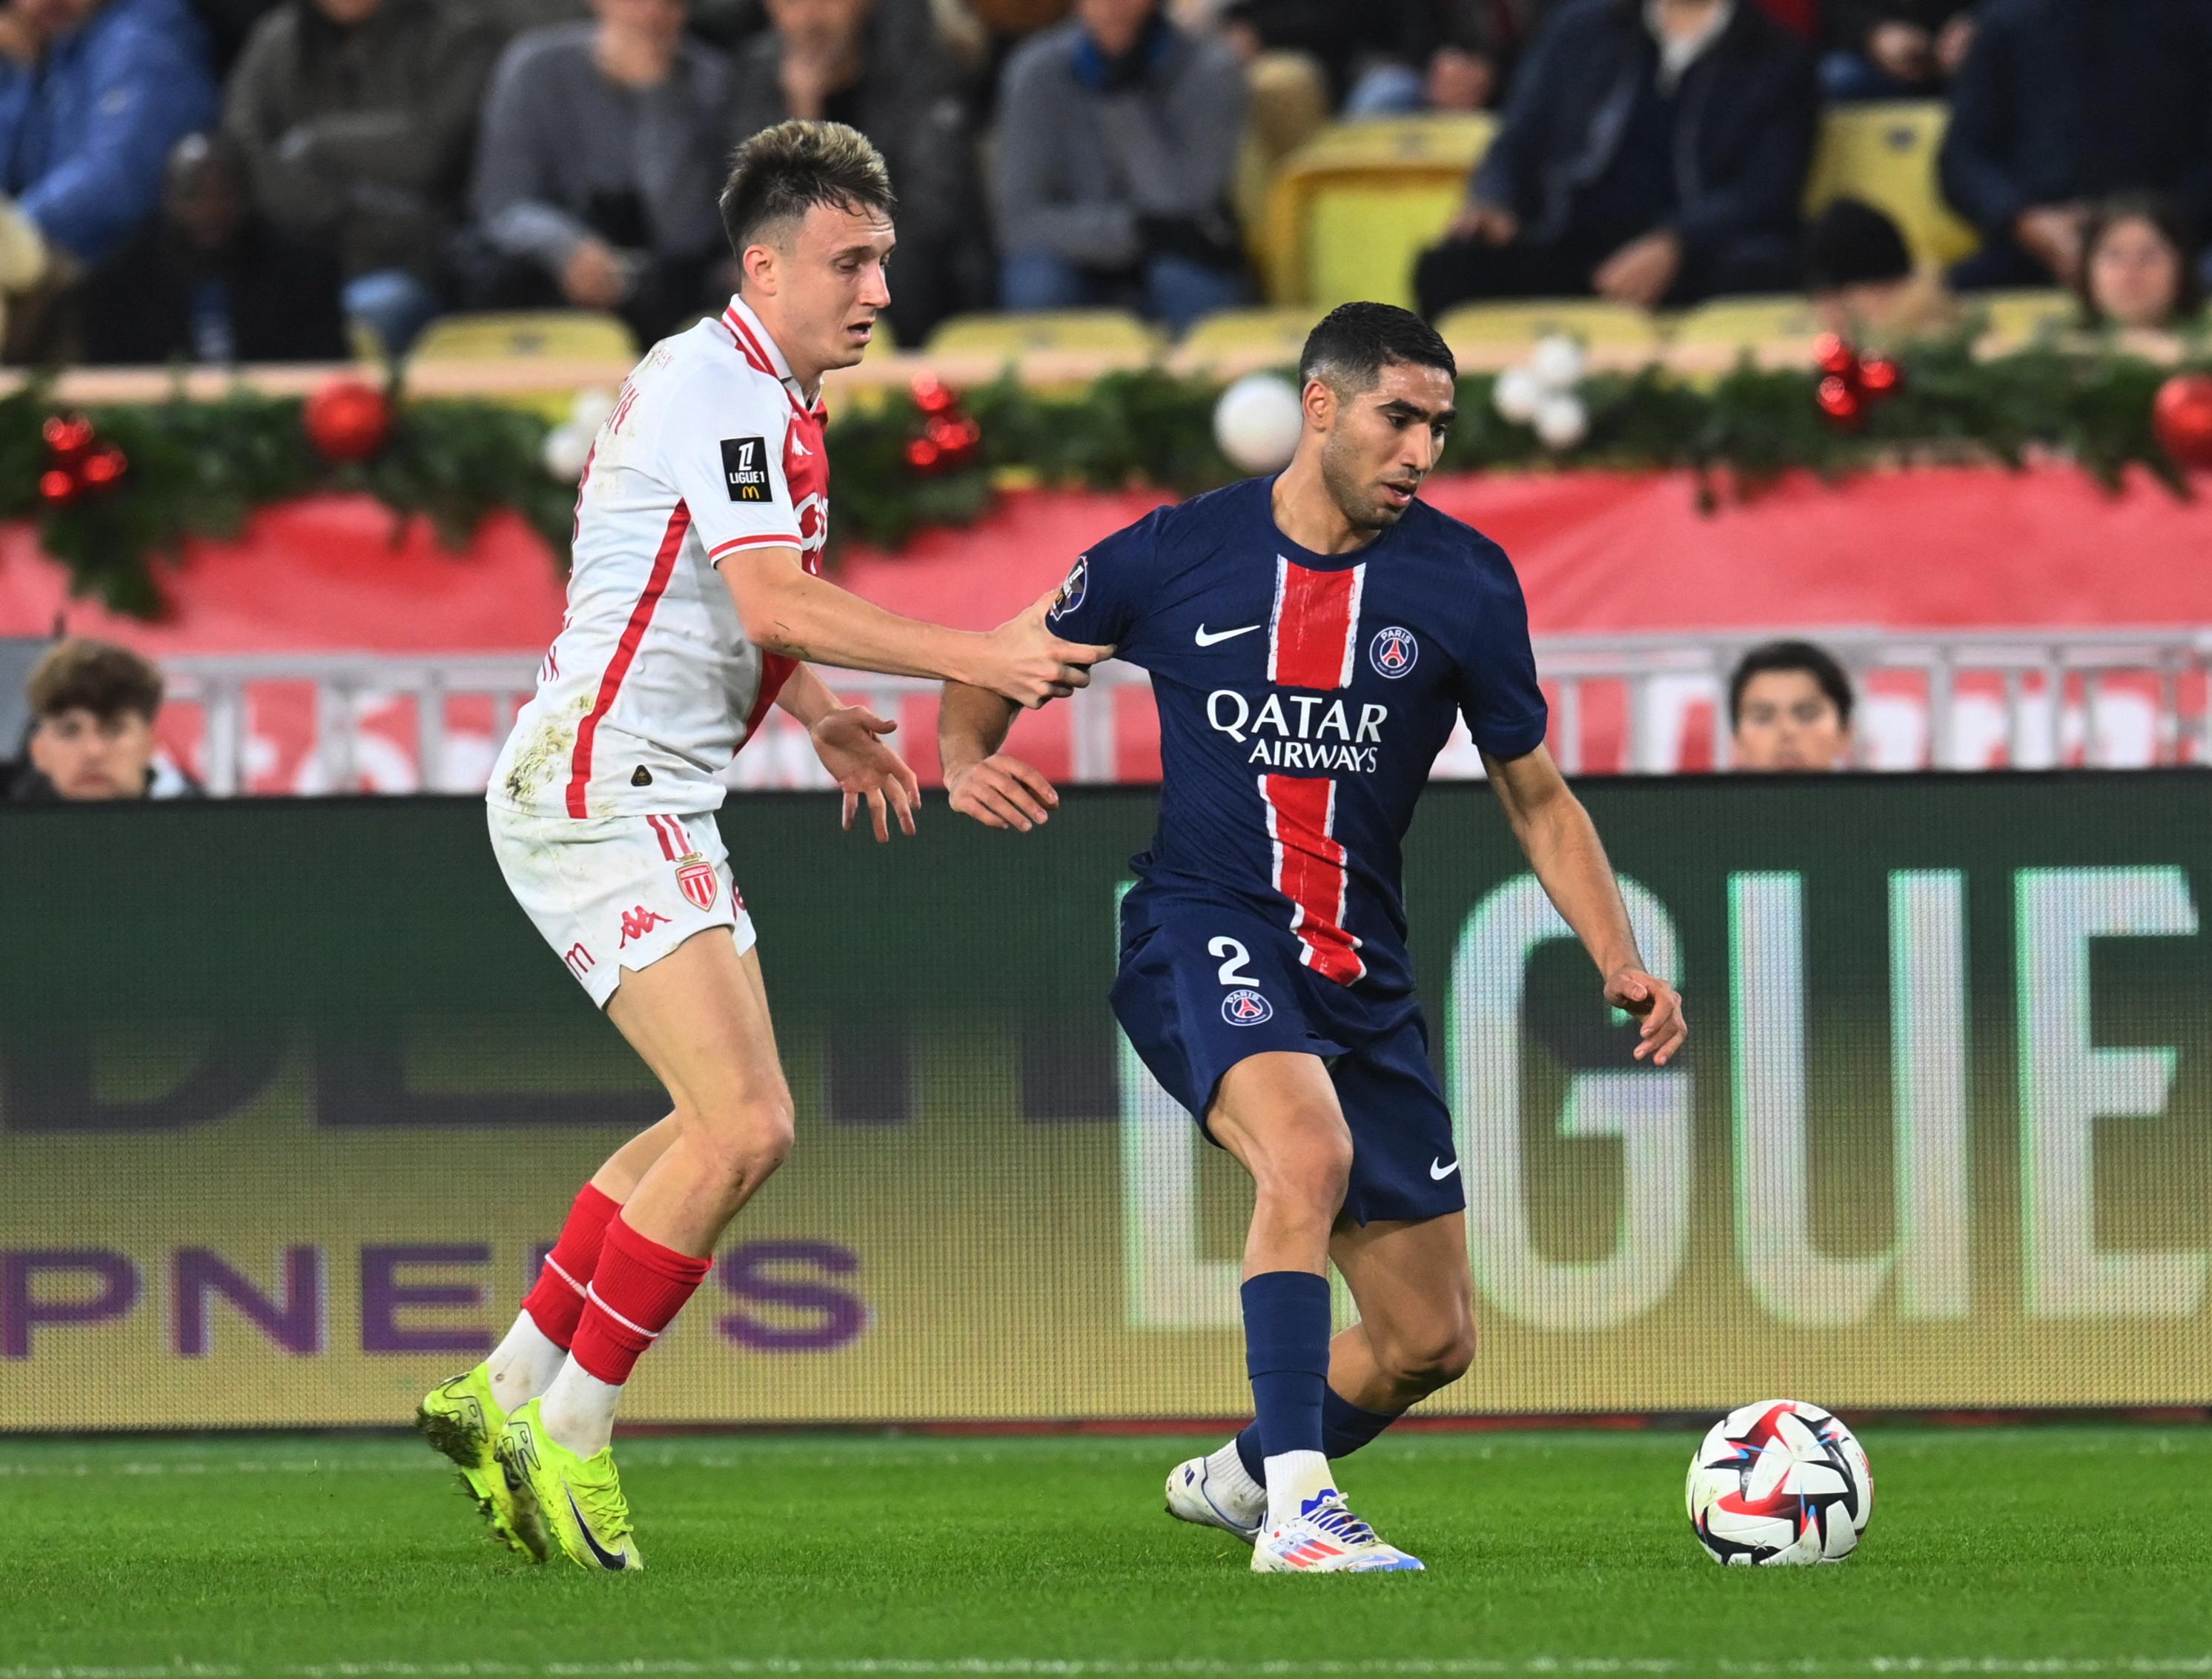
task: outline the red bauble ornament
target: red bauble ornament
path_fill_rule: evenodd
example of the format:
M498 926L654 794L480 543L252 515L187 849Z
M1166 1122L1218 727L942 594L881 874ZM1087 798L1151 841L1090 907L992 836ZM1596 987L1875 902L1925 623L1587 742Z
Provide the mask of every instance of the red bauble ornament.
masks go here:
M1839 375L1832 374L1821 379L1816 395L1818 404L1823 413L1839 426L1852 428L1861 423L1864 417L1863 400L1850 381Z
M917 471L932 472L939 467L942 454L941 446L926 437L911 440L905 447L905 457L908 465Z
M950 413L957 405L957 398L952 391L932 376L922 375L916 378L912 386L912 394L918 407L927 415L939 416Z
M90 421L77 414L57 414L46 420L41 431L53 465L65 468L75 465L93 446L97 438Z
M1860 364L1858 374L1860 389L1869 398L1884 398L1894 394L1902 386L1902 371L1897 362L1883 357L1868 358Z
M113 486L128 471L128 459L120 448L111 444L101 446L84 459L76 472L87 490L104 490Z
M1860 358L1851 346L1838 334L1821 334L1815 343L1815 362L1824 374L1848 380L1856 379L1860 372Z
M323 458L335 463L362 462L374 457L389 435L393 417L392 404L383 391L360 380L343 377L329 382L307 398L303 410L303 423L311 441Z
M2162 386L2154 401L2153 423L2160 444L2175 464L2185 469L2212 469L2212 374L2186 373L2175 374Z
M76 476L58 467L42 472L38 484L38 492L42 502L52 507L65 506L76 499L81 489Z

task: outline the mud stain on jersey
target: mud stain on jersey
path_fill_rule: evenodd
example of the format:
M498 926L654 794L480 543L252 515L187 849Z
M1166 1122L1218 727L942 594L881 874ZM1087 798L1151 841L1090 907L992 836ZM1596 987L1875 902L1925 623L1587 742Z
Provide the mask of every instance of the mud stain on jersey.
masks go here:
M590 705L590 696L580 696L562 712L534 726L529 737L516 750L504 786L505 796L513 804L526 806L559 775L573 756L577 730Z

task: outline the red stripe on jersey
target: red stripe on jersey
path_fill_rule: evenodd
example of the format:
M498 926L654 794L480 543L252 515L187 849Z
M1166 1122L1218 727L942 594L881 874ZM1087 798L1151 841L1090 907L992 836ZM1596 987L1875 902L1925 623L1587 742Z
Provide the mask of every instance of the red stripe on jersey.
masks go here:
M592 773L592 753L599 723L612 705L673 572L676 560L690 525L689 505L679 500L672 511L648 578L610 660L592 706L580 724L572 757L572 772L567 794L568 814L578 819L588 816L587 792Z
M709 551L709 560L716 560L732 551L749 547L788 547L798 550L802 544L801 538L794 534L775 534L748 536L726 541Z
M1364 563L1343 571L1320 571L1297 565L1279 557L1277 590L1269 626L1268 679L1286 685L1322 689L1345 688L1351 679Z
M761 650L762 666L757 697L746 720L744 733L738 745L739 752L754 738L759 724L799 663L796 659Z
M657 815L647 814L647 819L657 839L666 860L674 861L678 854L672 843L671 836L663 824L663 818Z
M726 310L723 319L738 337L748 362L758 370L782 383L781 376L775 374L774 362L734 309ZM806 415L809 411L787 386L784 386L785 393L797 413Z
M678 859L694 853L696 849L692 843L679 818L670 815L662 818L673 836Z
M1268 774L1259 778L1273 847L1273 886L1294 904L1291 926L1302 945L1301 961L1327 978L1348 986L1367 971L1357 951L1359 941L1344 928L1348 887L1346 849L1333 836L1336 783L1330 779Z

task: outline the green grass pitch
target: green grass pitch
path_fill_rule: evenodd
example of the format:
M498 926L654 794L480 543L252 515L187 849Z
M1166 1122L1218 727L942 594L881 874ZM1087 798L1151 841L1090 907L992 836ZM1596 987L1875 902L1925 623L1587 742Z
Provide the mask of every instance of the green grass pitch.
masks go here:
M487 1543L441 1466L412 1439L262 1436L214 1441L0 1439L0 1679L468 1679L469 1676L907 1675L2212 1672L2212 1428L2159 1426L1939 1429L1876 1424L1863 1431L1879 1486L1869 1538L1840 1567L1723 1571L1696 1549L1680 1500L1693 1435L1673 1432L1409 1434L1382 1441L1346 1467L1355 1506L1430 1565L1425 1576L1255 1579L1242 1546L1161 1514L1165 1469L1206 1441L1166 1437L953 1438L801 1434L629 1439L619 1449L650 1572L628 1579L522 1564Z

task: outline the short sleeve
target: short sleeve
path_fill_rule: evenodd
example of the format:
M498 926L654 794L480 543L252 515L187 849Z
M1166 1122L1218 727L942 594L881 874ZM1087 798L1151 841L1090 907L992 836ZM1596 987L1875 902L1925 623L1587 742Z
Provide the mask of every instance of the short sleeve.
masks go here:
M784 456L793 411L786 392L764 380L726 380L695 376L677 387L663 416L659 447L664 471L690 512L692 525L712 562L716 563L747 548L803 547L784 467Z
M1502 551L1492 546L1486 557L1480 613L1458 667L1458 701L1475 745L1490 757L1503 761L1526 756L1545 742L1548 727L1548 708L1540 685L1528 631L1526 604L1518 582Z
M1130 631L1152 593L1163 508L1106 538L1076 559L1047 618L1049 629L1068 641L1126 647Z

